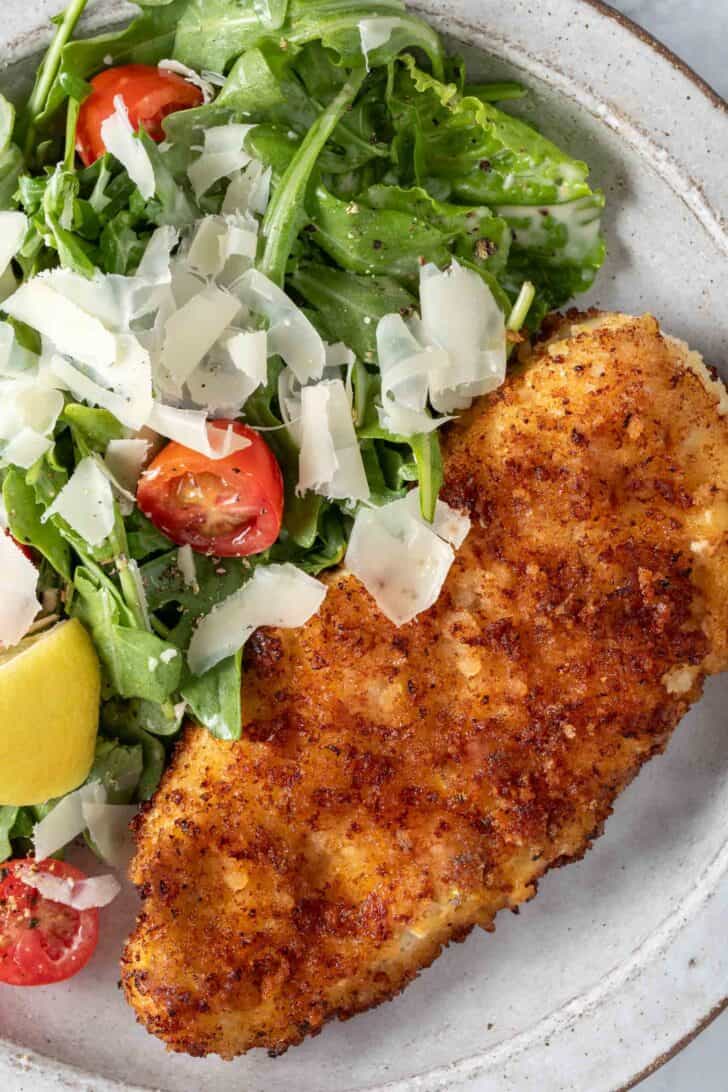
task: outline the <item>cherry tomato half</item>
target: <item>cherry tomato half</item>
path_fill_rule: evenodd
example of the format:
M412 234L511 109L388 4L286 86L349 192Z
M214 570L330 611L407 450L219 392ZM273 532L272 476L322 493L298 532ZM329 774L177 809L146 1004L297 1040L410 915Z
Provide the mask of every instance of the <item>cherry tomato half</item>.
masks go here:
M104 120L115 112L114 98L121 95L128 110L130 122L136 131L143 127L156 142L164 139L162 123L166 116L175 111L201 105L203 98L201 90L175 73L150 66L136 64L106 69L91 80L93 91L81 106L77 129L77 150L85 165L89 166L106 152L100 129Z
M31 548L21 542L13 536L7 529L5 533L6 533L26 557L29 560L35 564L35 557Z
M83 968L92 956L98 941L98 909L80 911L48 899L22 881L16 873L18 867L30 865L40 872L74 880L85 879L84 874L73 866L53 859L43 861L13 860L0 865L0 982L18 986L33 986L50 984L70 978Z
M142 512L177 545L189 545L198 552L221 557L247 556L264 551L276 541L280 532L283 509L283 480L276 459L259 433L240 423L220 420L212 423L213 427L227 429L231 424L234 432L250 441L250 446L219 460L213 460L174 442L169 443L156 457L141 477L137 491L137 502Z

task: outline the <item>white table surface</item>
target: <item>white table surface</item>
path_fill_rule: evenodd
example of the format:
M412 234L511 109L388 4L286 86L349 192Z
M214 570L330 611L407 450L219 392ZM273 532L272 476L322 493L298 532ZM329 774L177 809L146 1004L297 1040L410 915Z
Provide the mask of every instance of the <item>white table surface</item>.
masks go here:
M728 100L728 0L610 0L613 6L646 28L686 61L723 96ZM639 1092L725 1092L728 1088L728 1009L684 1051L639 1086Z

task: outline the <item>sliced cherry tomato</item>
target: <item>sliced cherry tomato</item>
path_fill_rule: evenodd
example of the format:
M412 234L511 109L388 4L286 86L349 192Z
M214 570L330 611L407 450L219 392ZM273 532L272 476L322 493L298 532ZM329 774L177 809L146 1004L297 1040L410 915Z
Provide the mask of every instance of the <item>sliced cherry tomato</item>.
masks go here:
M213 460L174 442L169 443L156 457L141 477L137 491L137 502L142 512L177 545L189 545L198 552L221 557L247 556L264 551L276 541L280 532L283 508L283 483L280 469L272 453L260 434L240 423L221 420L213 422L215 428L227 429L231 424L234 432L250 441L249 446L219 460Z
M15 544L28 559L35 564L35 557L32 548L22 543L17 539L7 530L6 533L12 540Z
M95 950L98 939L98 909L80 911L46 898L33 888L24 883L16 873L19 867L31 865L39 872L79 881L85 878L82 872L69 864L53 859L43 861L13 860L0 865L0 982L18 986L33 986L50 984L70 978L85 966Z
M106 69L91 80L93 91L81 106L77 129L77 150L86 167L103 155L106 150L101 134L101 127L104 120L114 113L116 96L121 96L127 108L130 121L136 131L143 127L156 142L164 139L162 123L166 116L176 111L200 105L204 99L201 90L175 73L150 66L136 64Z

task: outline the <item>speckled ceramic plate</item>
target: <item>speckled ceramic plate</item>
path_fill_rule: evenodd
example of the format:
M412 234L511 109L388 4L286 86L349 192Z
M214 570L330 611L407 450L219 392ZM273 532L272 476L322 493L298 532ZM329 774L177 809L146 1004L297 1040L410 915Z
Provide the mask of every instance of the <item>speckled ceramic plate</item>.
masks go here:
M631 1085L727 1003L728 971L725 924L728 907L728 678L710 683L702 702L681 725L666 756L653 762L620 800L605 835L583 862L545 877L538 897L516 917L501 916L495 936L478 933L446 953L397 1000L348 1023L331 1025L317 1038L273 1061L261 1053L231 1064L172 1056L137 1026L116 989L118 953L135 911L133 894L104 914L104 947L88 971L67 985L24 992L0 987L0 1088L23 1092L76 1087L101 1092L126 1087L187 1092L288 1092L292 1087L311 1092L452 1092L468 1088L483 1092L611 1092ZM604 5L588 0L420 0L418 8L453 39L484 74L516 76L534 91L523 113L533 112L540 126L589 163L607 193L610 258L591 300L609 308L655 312L670 331L688 340L727 373L728 313L725 303L728 243L727 107L683 66ZM28 78L47 35L46 17L60 7L60 0L3 0L0 28L1 83L17 90ZM116 0L103 0L94 7L90 23L108 23L131 11Z

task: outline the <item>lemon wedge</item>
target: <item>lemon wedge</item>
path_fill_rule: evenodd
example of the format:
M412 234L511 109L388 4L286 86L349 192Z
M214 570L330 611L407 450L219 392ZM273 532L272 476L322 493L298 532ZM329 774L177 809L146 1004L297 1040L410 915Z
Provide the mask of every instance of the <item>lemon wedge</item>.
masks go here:
M77 788L86 778L92 765L98 725L101 681L99 662L91 640L81 623L76 619L59 623L46 632L29 637L13 648L0 652L0 805L39 804Z

